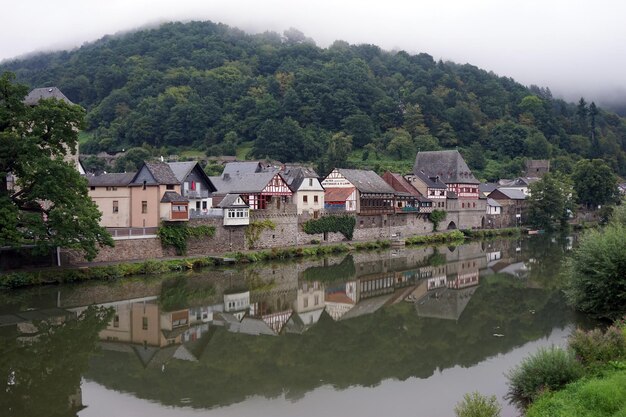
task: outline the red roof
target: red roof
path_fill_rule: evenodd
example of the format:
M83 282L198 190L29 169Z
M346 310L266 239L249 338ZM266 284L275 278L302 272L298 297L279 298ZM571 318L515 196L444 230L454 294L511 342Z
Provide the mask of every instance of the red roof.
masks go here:
M388 171L381 177L395 190L401 192L405 192L417 197L422 197L422 194L401 175L396 173L392 173Z
M324 198L325 202L329 203L334 202L345 202L350 196L354 192L355 188L325 188L325 193Z
M326 294L325 297L325 302L330 302L348 304L355 304L355 302L343 292L336 292L334 293Z

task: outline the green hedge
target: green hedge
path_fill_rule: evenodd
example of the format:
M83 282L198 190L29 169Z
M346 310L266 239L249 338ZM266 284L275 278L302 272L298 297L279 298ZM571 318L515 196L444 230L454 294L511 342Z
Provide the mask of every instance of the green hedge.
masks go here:
M502 229L485 229L475 230L463 229L462 232L465 236L472 238L484 238L500 236L516 236L521 234L521 228L504 228Z
M165 224L159 228L157 234L161 240L163 247L168 247L170 246L175 248L177 255L185 255L187 251L187 240L190 238L195 238L205 236L210 237L214 236L216 229L214 226L205 226L207 225L191 227L185 222L181 222L179 223L171 223Z
M428 235L421 235L410 237L405 240L405 245L417 245L421 244L442 243L454 241L462 241L465 239L465 235L461 231L457 230L453 230L453 231Z
M303 229L306 234L319 234L327 232L337 232L342 233L347 240L352 240L354 230L356 223L356 218L353 216L346 215L342 216L326 216L319 219L315 219L309 220L303 224Z

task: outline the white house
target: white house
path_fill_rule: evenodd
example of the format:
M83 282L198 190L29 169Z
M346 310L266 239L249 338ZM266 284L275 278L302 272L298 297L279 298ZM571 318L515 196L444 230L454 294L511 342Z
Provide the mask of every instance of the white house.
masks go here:
M246 204L239 194L227 194L217 206L223 210L223 222L224 226L236 226L249 225L250 223L249 213L250 209L248 204Z

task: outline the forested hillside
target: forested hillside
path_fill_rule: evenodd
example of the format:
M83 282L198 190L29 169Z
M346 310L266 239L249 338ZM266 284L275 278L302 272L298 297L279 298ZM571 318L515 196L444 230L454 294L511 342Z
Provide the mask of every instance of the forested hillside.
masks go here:
M243 142L251 146L249 157L267 157L284 161L317 161L323 170L338 164L379 167L402 161L409 167L416 151L456 147L462 151L472 168L483 178L492 179L519 174L525 157L552 159L554 168L568 173L579 158L604 158L620 175L626 175L626 120L582 100L574 105L552 97L548 88L526 87L510 79L471 66L438 61L426 54L411 55L405 52L386 52L373 45L350 45L340 40L324 50L297 30L251 35L224 25L209 22L169 23L156 28L103 39L73 51L44 54L2 65L0 71L16 72L18 80L33 87L56 85L72 100L88 109L88 129L94 136L81 147L83 154L142 147L150 152L176 153L180 149L196 149L211 155L233 155Z

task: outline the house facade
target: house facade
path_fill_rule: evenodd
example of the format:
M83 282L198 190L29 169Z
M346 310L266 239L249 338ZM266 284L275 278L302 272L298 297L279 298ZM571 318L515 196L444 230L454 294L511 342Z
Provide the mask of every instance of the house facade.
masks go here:
M350 199L354 197L351 192L348 198L351 200L346 200L345 207L352 207L355 205L355 212L361 215L382 214L393 214L395 211L394 205L395 199L395 190L373 171L369 170L361 170L336 168L322 181L322 185L327 190L326 199L328 207L332 201L328 197L337 198L332 196L340 192L334 192L335 189L344 189L344 195L350 189L356 191L354 196L355 200Z
M321 184L325 190L325 203L324 207L326 211L336 211L357 212L358 204L356 187L349 181L335 168L321 183Z
M223 226L244 226L250 224L249 207L247 203L237 194L227 194L220 202L217 206L223 210Z
M161 221L187 221L189 217L188 208L189 200L180 194L181 188L180 183L167 163L161 162L146 162L135 175L129 185L131 189L131 227L158 227Z
M495 190L489 194L489 198L494 200L501 205L501 214L502 218L501 225L503 227L517 227L527 222L527 200L524 192L516 189L501 189L503 188Z
M180 184L182 196L188 199L190 217L192 217L208 213L208 211L212 206L212 194L217 190L198 162L192 161L188 162L173 162L167 163L170 167Z
M325 192L324 188L319 180L317 173L310 168L297 166L286 166L282 175L293 192L293 201L296 205L298 215L306 212L313 215L319 214L324 209L325 199Z
M425 197L406 179L401 175L387 171L382 176L383 180L393 188L396 192L395 209L396 213L407 213L411 212L426 213L430 213L434 209L433 205L433 201Z
M421 171L417 171L416 173L405 175L404 178L425 197L432 201L433 209L445 210L446 206L447 186L436 176L430 177Z
M252 169L239 170L235 170L229 167L230 163L225 166L224 173L218 177L209 177L216 188L215 196L220 200L227 194L239 194L243 201L248 205L251 210L261 210L266 209L273 205L278 208L286 204L292 204L293 192L289 187L277 168L272 167L266 168L262 168L260 164L252 165ZM243 164L245 163L231 163L233 164ZM244 166L248 169L248 164ZM218 201L214 201L215 206ZM243 165L239 166L244 169Z
M457 150L449 150L445 151L440 151L418 152L413 169L413 174L417 176L421 173L430 178L437 178L446 184L447 191L455 194L458 199L477 200L479 196L478 186L480 183L474 176L461 155Z
M101 213L100 225L109 228L126 228L131 226L131 189L129 185L135 173L111 173L97 176L90 175L85 177L88 181L89 189L88 193L90 197L98 207Z

